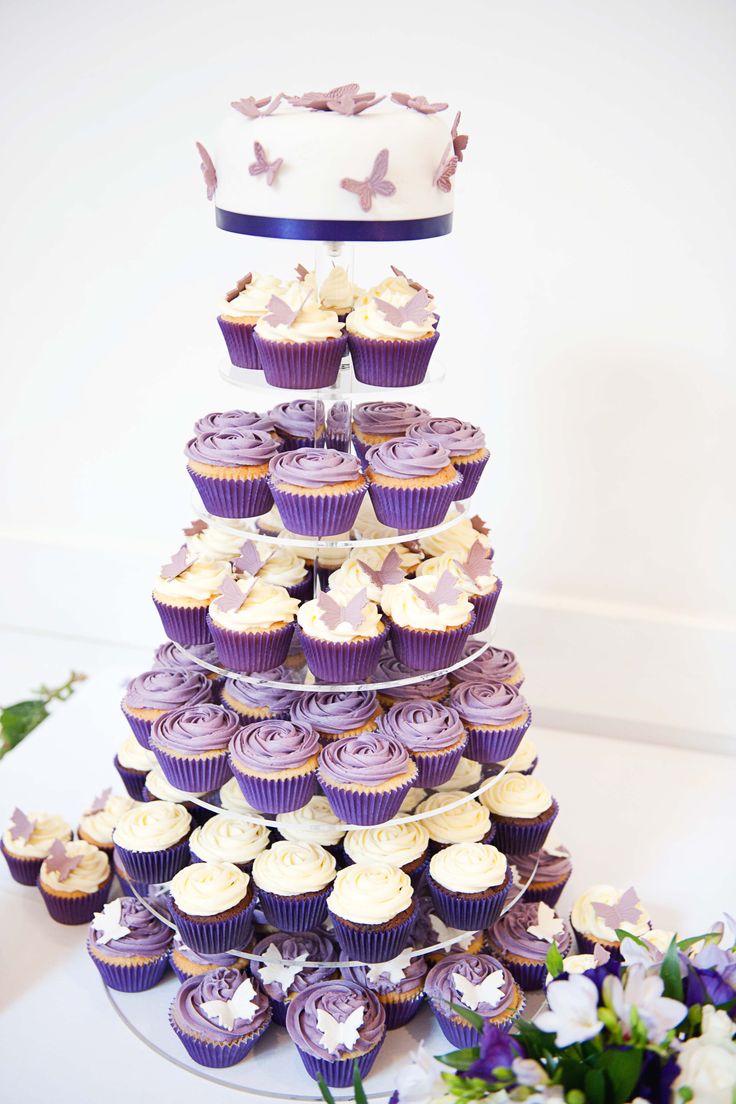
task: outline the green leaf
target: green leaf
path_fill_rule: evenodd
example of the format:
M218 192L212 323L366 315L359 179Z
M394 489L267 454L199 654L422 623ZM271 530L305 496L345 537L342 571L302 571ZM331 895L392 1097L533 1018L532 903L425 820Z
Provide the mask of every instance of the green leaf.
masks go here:
M609 1100L611 1104L624 1104L631 1099L633 1091L636 1086L640 1075L643 1057L643 1051L634 1049L617 1049L605 1051L600 1058L600 1066L605 1072L610 1088Z
M368 1104L359 1069L357 1060L354 1060L353 1067L353 1083L355 1104Z
M546 957L546 964L549 974L554 978L558 976L564 969L563 957L556 943L553 941L550 946L549 950Z
M630 939L640 946L646 947L645 941L641 938L624 929L615 929L616 936L620 943L625 938Z
M326 1104L335 1104L334 1098L321 1073L317 1078L318 1087L325 1103Z
M700 941L707 943L712 942L718 942L721 938L721 934L717 932L710 932L690 937L679 941L678 946L680 950L685 951Z
M587 1104L605 1104L606 1098L606 1093L605 1078L602 1070L598 1069L591 1069L586 1072L585 1077L584 1086Z
M479 1056L479 1047L461 1049L441 1056L436 1056L436 1060L452 1068L460 1070L467 1070L473 1062L477 1060Z
M661 963L660 974L664 984L664 996L680 1001L683 999L683 983L680 971L679 952L677 943L674 936Z
M473 1027L480 1032L483 1032L484 1022L481 1016L475 1012L462 1006L450 1002L450 1006L453 1011L464 1019Z
M0 724L7 744L11 747L15 746L48 716L48 711L44 702L36 699L31 699L4 708L0 714Z

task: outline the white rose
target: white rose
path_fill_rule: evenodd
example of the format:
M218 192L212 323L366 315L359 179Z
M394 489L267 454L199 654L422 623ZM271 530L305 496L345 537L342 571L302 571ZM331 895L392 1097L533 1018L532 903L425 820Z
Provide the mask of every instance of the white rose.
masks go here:
M688 1087L693 1094L693 1104L731 1104L736 1086L736 1043L733 1039L734 1025L726 1013L715 1009L711 1006L705 1006L703 1010L702 1036L685 1041L677 1059L681 1071L673 1086L672 1101L678 1100L678 1089Z

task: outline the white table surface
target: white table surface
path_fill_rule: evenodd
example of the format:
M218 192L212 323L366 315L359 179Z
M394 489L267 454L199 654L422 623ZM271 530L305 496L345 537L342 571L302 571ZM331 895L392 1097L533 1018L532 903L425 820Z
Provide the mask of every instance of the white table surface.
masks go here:
M534 728L530 731L540 750L538 773L559 799L558 835L572 850L575 871L560 905L566 909L575 895L597 880L625 886L634 884L657 925L690 934L706 929L724 908L736 913L736 869L732 856L736 759L713 754ZM27 1104L89 1100L102 1090L107 1104L126 1104L143 1089L148 1100L169 1096L181 1104L207 1099L208 1104L247 1099L224 1087L210 1086L157 1056L123 1025L109 1003L84 950L84 928L66 928L51 922L36 890L16 885L0 862L0 1030L4 1091ZM5 820L15 805L59 811L74 825L84 805L106 784L122 789L111 759L127 728L118 707L124 680L146 664L132 661L131 653L107 649L89 682L0 763L0 817ZM9 701L8 686L4 679L2 700Z

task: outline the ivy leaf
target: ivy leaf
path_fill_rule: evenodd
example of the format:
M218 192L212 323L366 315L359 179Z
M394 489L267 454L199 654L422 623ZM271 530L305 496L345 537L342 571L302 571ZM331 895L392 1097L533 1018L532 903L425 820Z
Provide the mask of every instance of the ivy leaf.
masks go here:
M322 1075L320 1074L317 1079L319 1089L325 1104L335 1104L334 1098Z
M473 1027L478 1031L482 1033L484 1026L484 1022L482 1017L478 1014L463 1006L452 1003L449 1004L453 1011L464 1019Z
M661 963L660 974L664 984L664 996L680 1001L683 999L683 983L680 971L679 952L676 940L674 936Z
M368 1104L359 1069L357 1060L353 1061L353 1083L355 1104Z
M436 1056L436 1060L452 1068L464 1071L468 1069L479 1057L479 1047L461 1049L441 1056Z
M546 962L547 970L553 978L557 977L564 969L563 957L556 942L552 941L546 957Z
M631 1099L640 1075L644 1051L631 1048L605 1051L600 1058L600 1066L605 1072L610 1088L608 1098L611 1104L623 1104Z
M45 702L37 699L32 699L17 703L3 709L0 715L0 725L8 747L14 747L49 715Z

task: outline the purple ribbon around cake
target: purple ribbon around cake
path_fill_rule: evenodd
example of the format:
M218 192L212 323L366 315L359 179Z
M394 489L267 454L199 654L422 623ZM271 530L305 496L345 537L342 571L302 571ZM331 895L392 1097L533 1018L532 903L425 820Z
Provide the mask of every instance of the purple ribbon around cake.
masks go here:
M265 430L254 430L237 427L225 430L203 432L188 442L184 453L190 460L209 465L233 467L266 465L277 454L279 445Z
M360 479L361 473L360 463L355 456L332 449L311 448L301 448L274 456L269 466L271 478L279 483L288 484L311 489L319 489Z
M377 967L369 965L342 967L342 972L344 977L380 995L413 993L417 988L422 988L424 978L427 973L428 967L423 955L418 955L408 961L402 972L403 976L397 980L392 980L388 973L383 973L374 980L369 979L369 973ZM348 961L350 956L342 954L342 958Z
M183 652L173 643L169 641L159 646L154 653L153 668L189 670L202 673L202 668L188 655ZM218 665L218 658L213 643L205 644L188 644L186 651L206 662L214 665Z
M202 672L185 669L169 669L161 668L145 672L133 678L128 684L124 698L124 704L129 708L171 710L185 705L211 701L213 685Z
M409 435L441 446L446 449L451 456L461 456L470 455L486 447L485 435L479 427L452 417L438 417L429 415L416 422L408 430Z
M411 751L439 751L455 745L465 736L465 729L457 711L453 708L434 701L422 700L415 700L395 704L383 715L378 718L377 729L382 734L396 739Z
M541 939L527 931L529 926L534 926L538 920L539 904L521 902L493 924L489 932L493 944L501 954L509 954L539 962L545 962L551 943L547 940ZM554 936L554 941L564 958L571 950L571 931L565 921L562 932Z
M280 686L271 686L255 683L248 683L234 679L227 679L222 691L234 700L251 709L269 708L273 713L286 712L300 699L300 692L289 688L288 683L293 681L292 671L283 665L258 676L273 682L279 682L285 684Z
M254 1016L249 1020L235 1019L232 1028L226 1028L207 1015L201 1007L208 1002L229 1002L241 984L246 981L246 976L234 968L221 967L203 975L196 976L183 983L174 998L171 1008L171 1016L181 1030L190 1034L203 1035L208 1042L230 1042L234 1037L256 1033L268 1020L270 1010L268 998L255 984L254 1002L257 1006Z
M243 766L258 771L274 772L303 766L318 753L320 747L317 735L310 727L289 720L267 719L253 722L240 730L231 742L231 753Z
M307 961L328 963L335 962L336 954L335 945L327 934L317 931L309 931L300 933L278 932L266 936L255 945L252 952L255 955L264 955L271 945L275 945L284 961L288 962L306 954ZM326 980L334 974L337 965L318 967L303 966L296 972L286 991L279 980L264 982L261 977L261 969L267 964L253 961L251 971L258 979L268 996L277 1000L285 1000L287 996L302 991L312 984Z
M529 709L525 699L516 687L506 684L484 683L461 683L454 687L450 693L450 703L467 723L487 726L504 725L518 717L526 715Z
M357 428L366 434L377 435L396 436L406 433L410 426L429 412L412 403L400 401L371 401L358 404L353 411L353 418Z
M269 431L274 430L274 421L270 413L261 413L253 411L235 410L210 413L202 417L195 422L194 429L195 436L208 432L228 431L232 429L243 429Z
M571 856L567 849L559 848L566 852L562 856L548 854L544 849L526 855L518 856L508 855L508 862L516 868L522 884L526 884L535 870L534 883L556 882L566 879L570 875L572 868Z
M293 720L312 726L318 731L341 736L346 730L359 729L372 722L377 709L377 698L375 692L338 691L328 692L301 693L291 712Z
M323 1031L318 1026L318 1011L324 1011L339 1023L343 1023L359 1008L363 1009L363 1019L359 1029L359 1037L352 1049L363 1054L379 1043L383 1037L385 1026L384 1012L375 994L354 982L346 980L331 980L310 986L293 998L289 1008L287 1027L292 1040L302 1049L320 1058L331 1060L345 1055L348 1051L342 1043L338 1044L335 1053L331 1053L322 1043Z
M448 1015L454 1014L449 1007L450 1003L463 1005L462 994L453 979L453 974L458 974L475 985L479 985L491 974L499 970L504 974L502 994L497 1004L493 1005L487 1002L481 1001L475 1010L481 1016L496 1016L505 1011L511 1006L514 998L514 986L511 974L499 961L486 954L468 954L459 953L448 955L430 970L425 981L425 992L428 998L444 1007Z
M450 456L447 450L438 445L412 437L392 439L367 449L366 462L376 474L391 478L408 479L435 476L450 464Z
M449 690L449 678L445 675L441 675L419 683L388 687L381 692L394 699L405 699L409 701L415 701L419 698L438 698L444 696ZM384 656L379 663L374 676L375 682L386 682L411 677L416 677L416 671L412 668L408 667L394 656Z
M272 408L269 414L277 431L281 430L294 437L314 438L316 429L321 427L324 421L324 403L310 399L298 399L278 404Z
M512 650L490 647L482 654L463 667L453 672L453 678L455 682L462 682L485 681L493 683L499 683L518 674L518 665L516 657ZM468 646L471 652L475 651L477 647L477 640L471 641Z
M369 732L331 742L320 753L320 771L325 778L346 785L356 782L363 786L387 782L393 778L406 772L411 764L407 748L394 737L377 732Z
M188 755L225 750L240 729L241 723L235 714L223 706L212 703L200 703L167 712L155 720L152 727L152 737L156 745L166 751L182 753Z
M120 924L129 929L129 933L99 944L102 953L113 956L162 955L168 950L172 936L171 929L161 920L154 916L142 902L132 897L122 897L120 905ZM98 945L98 935L92 921L88 937L91 945Z

